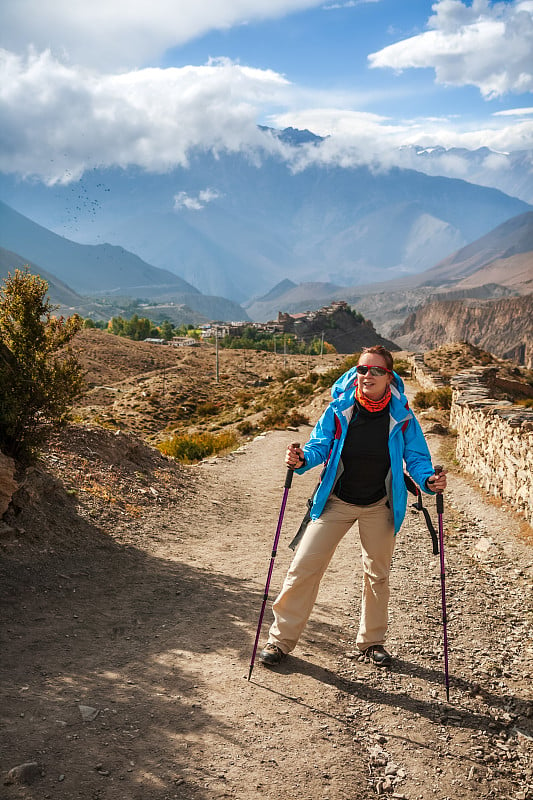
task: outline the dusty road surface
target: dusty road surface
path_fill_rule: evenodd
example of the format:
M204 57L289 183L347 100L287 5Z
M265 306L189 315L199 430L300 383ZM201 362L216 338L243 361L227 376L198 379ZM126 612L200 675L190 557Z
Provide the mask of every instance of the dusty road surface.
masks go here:
M78 453L87 447L84 469L57 442L48 455L48 465L79 481L94 476L91 505L59 487L46 490L48 528L45 536L34 531L30 548L16 523L3 530L0 563L2 588L0 797L6 800L189 800L260 800L367 800L381 795L412 800L524 799L533 797L532 546L509 511L490 504L463 479L452 474L445 504L446 550L451 685L449 704L444 691L439 566L422 520L409 511L394 556L389 643L395 664L384 671L357 660L355 646L361 575L357 534L346 536L326 574L312 618L296 651L277 671L256 665L250 682L246 679L283 491L283 455L288 441L307 439L308 427L297 432L278 431L256 438L236 453L189 468L145 464L128 472L132 493L143 502L106 518L102 511L112 493L104 484L103 456L89 440L78 442ZM304 512L316 475L312 472L292 482L270 593L278 591L291 554L287 545ZM8 774L13 767L34 762L22 775ZM267 608L262 643L272 614ZM435 452L440 438L430 436ZM149 473L154 481L140 487Z

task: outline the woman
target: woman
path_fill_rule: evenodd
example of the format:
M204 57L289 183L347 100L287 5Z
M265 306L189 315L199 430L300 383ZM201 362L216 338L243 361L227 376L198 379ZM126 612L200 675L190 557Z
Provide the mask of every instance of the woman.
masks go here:
M407 492L404 479L404 461L408 472L419 486L428 493L444 491L446 484L445 472L434 474L428 447L419 424L409 409L401 378L393 371L393 357L382 345L364 349L357 366L344 374L331 388L332 400L312 432L304 448L292 445L287 449L286 464L300 474L320 464L324 464L319 485L315 491L310 512L311 520L304 533L279 595L273 605L274 619L266 646L259 654L259 660L267 666L277 665L295 647L311 613L322 577L340 541L354 523L358 522L362 553L363 582L360 624L356 642L361 652L378 666L390 666L391 657L384 647L388 623L389 576L396 535L404 519L407 502Z

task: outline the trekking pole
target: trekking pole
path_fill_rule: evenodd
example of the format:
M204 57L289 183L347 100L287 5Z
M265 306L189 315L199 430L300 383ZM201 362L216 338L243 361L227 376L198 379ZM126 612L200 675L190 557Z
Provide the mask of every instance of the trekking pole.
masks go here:
M277 528L273 545L271 557L260 615L249 669L248 682L251 678L253 669L266 605L268 598L269 587L274 565L274 561L277 553L277 548L282 526L286 503L288 495L292 482L294 471L290 466L287 470L284 487L284 492L280 510ZM299 447L299 443L293 443L293 447Z
M445 588L445 577L444 544L443 519L444 508L443 497L442 492L438 492L436 498L436 504L438 519L440 554L441 588L442 610L443 632L444 655L446 698L449 703L449 683L448 660L447 623ZM436 465L434 469L435 475L439 475L442 471L442 466Z

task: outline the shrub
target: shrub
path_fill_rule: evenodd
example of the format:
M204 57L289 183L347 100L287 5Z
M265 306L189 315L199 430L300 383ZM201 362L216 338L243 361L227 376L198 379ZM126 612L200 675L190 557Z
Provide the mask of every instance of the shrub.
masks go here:
M234 397L236 403L241 406L246 407L254 397L253 393L247 390L239 389L241 390L236 391Z
M311 382L303 381L294 385L294 389L297 394L302 397L307 396L313 393L314 388Z
M394 369L397 374L403 377L409 377L411 374L411 366L409 362L403 359L394 360Z
M246 436L251 434L258 430L257 426L247 420L244 420L236 426L240 433Z
M294 369L288 368L284 369L281 369L276 376L277 380L281 382L284 382L292 378L297 376L297 372Z
M190 464L197 462L208 456L234 447L238 442L236 434L231 431L215 434L207 432L201 433L177 435L172 438L157 445L158 449L164 454L175 458L183 463Z
M77 314L66 319L51 315L55 308L46 296L48 289L48 282L24 269L9 273L0 290L0 407L2 411L0 419L0 448L8 454L22 459L27 458L43 439L48 425L57 425L64 421L72 401L81 394L84 386L82 368L75 355L65 347L84 324Z
M343 375L348 370L357 365L361 354L359 353L355 353L342 361L340 365L331 369L326 372L319 375L318 382L319 386L324 387L329 387Z
M307 416L296 410L294 410L289 413L287 420L287 425L296 427L300 425L309 425L309 419Z
M220 409L216 403L212 401L206 401L204 402L198 403L196 410L199 416L212 416L217 414Z
M265 414L262 419L261 422L263 428L285 428L289 426L296 427L302 424L309 424L308 416L307 417L297 410L287 411L281 408L274 408Z
M439 409L447 410L451 408L452 398L452 391L451 387L444 387L434 390L425 390L417 392L413 401L413 406L417 409L426 409L432 407Z

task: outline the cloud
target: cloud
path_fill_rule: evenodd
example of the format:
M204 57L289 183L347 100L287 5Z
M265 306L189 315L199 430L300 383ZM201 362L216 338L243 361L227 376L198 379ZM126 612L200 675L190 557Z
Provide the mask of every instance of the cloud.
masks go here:
M237 65L227 60L214 61L202 66L160 69L152 68L119 74L103 75L90 70L62 64L48 52L31 54L25 58L0 50L0 171L39 176L48 182L73 180L89 168L136 165L151 171L165 171L176 165L186 165L192 147L232 151L243 151L264 147L279 151L283 146L279 141L260 132L257 127L258 114L263 105L280 105L289 86L288 81L276 72Z
M459 118L420 118L397 121L376 115L345 111L340 109L313 109L295 114L279 115L270 121L274 126L284 127L289 123L296 127L307 128L326 137L319 147L308 145L293 153L291 159L292 168L298 172L313 165L350 167L367 166L377 173L397 167L458 179L498 188L510 194L517 194L532 203L533 166L532 147L533 137L533 120L520 118L516 120L503 117L471 124L467 128ZM523 188L519 190L510 172L511 162L507 154L514 151L528 151L529 157L524 152L520 172Z
M213 60L204 65L162 69L154 68L107 74L63 63L48 52L32 52L23 57L0 49L0 171L36 177L48 183L74 181L91 168L135 165L150 172L166 172L177 166L186 166L194 148L208 149L214 152L243 152L256 162L272 153L301 169L314 162L346 166L369 164L377 169L410 165L405 146L459 148L487 147L500 152L531 149L533 140L533 118L520 109L498 113L482 123L465 125L464 120L449 118L392 119L385 116L350 109L364 101L364 94L330 93L297 86L278 73L236 64L226 59ZM277 128L296 127L329 137L322 146L293 148L258 128L259 121ZM196 195L176 195L176 208L198 209L216 198L206 189ZM468 178L468 170L463 160L442 155L443 174Z
M531 54L533 50L533 0L512 0L508 2L491 3L487 0L473 0L469 7L460 0L438 0L433 7L436 13L428 20L429 30L389 46L368 56L372 68L385 67L401 70L409 68L434 68L438 83L457 86L476 85L486 99L490 99L509 93L522 93L533 90L533 78Z
M337 2L334 0L323 5L323 9L327 11L331 10L335 10L345 8L350 8L365 4L373 3L377 2L381 2L381 0L341 0Z
M221 196L219 191L207 188L202 190L195 196L187 194L185 191L181 191L174 196L174 210L180 210L183 208L190 210L201 210L209 203Z
M321 5L322 0L159 0L128 2L124 0L88 0L84 2L69 0L2 0L0 7L0 45L14 52L24 52L30 43L38 51L49 49L55 55L70 63L107 69L126 69L158 59L165 50L182 44L215 29L224 29L249 22L277 17Z
M467 123L462 118L446 117L429 117L395 120L379 115L332 108L312 108L312 109L275 115L270 120L271 126L284 128L290 125L299 128L307 128L328 139L320 149L321 153L315 157L326 158L332 162L337 158L344 163L363 163L376 162L391 163L391 159L398 159L394 153L397 149L409 145L427 148L433 147L478 149L484 147L503 152L533 148L533 120L520 117L516 120L509 120L506 116L494 114L492 119ZM308 157L313 157L311 150Z
M533 114L533 107L525 108L520 108L503 110L498 112L494 112L494 116L525 116Z

